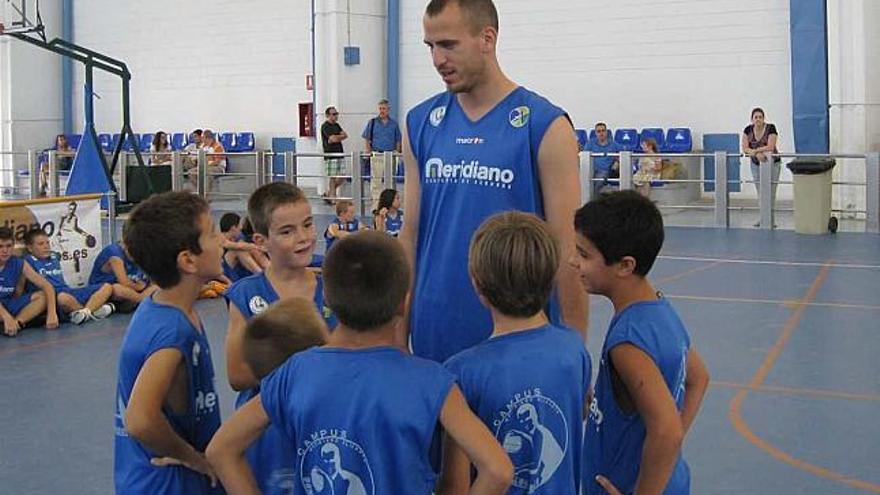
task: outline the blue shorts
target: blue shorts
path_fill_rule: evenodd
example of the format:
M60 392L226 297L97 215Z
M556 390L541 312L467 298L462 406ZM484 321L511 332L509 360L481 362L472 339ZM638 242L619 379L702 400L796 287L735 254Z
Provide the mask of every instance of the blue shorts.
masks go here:
M104 284L100 283L98 284L93 284L85 286L81 288L68 288L60 289L58 293L66 293L74 297L80 305L85 305L91 296L96 292L102 288Z
M17 297L5 298L0 299L0 304L14 317L18 315L31 301L34 293L29 293Z

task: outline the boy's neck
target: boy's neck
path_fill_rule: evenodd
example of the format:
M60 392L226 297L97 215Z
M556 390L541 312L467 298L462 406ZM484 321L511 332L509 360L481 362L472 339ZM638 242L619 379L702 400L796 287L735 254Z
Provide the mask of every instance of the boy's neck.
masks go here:
M496 336L535 329L546 325L550 322L544 312L540 311L534 315L527 317L523 317L507 315L502 313L495 308L490 308L490 312L493 320L493 330L492 337Z
M172 287L158 290L153 296L154 301L158 303L175 307L181 310L192 320L196 317L193 309L195 302L198 298L204 282L197 278L190 276L182 275L181 280L178 284Z
M271 282L288 283L292 281L304 279L310 275L306 267L284 267L277 263L271 263L265 271L266 275Z
M341 323L333 330L328 339L326 346L333 348L354 349L352 350L380 347L395 347L405 351L407 346L406 339L401 330L403 328L396 317L392 322L368 331L361 331L355 330Z
M631 305L639 302L654 301L658 300L657 291L649 281L644 277L634 275L622 280L607 295L615 308L615 314L618 314Z

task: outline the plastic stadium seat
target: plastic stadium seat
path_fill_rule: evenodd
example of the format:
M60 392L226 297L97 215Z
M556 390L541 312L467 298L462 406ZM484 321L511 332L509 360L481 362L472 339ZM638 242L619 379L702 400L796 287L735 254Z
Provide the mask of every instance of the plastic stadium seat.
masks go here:
M622 151L637 151L639 148L639 135L637 129L627 129L623 128L615 131L614 136L614 140Z
M121 134L113 134L111 151L115 148L120 139ZM132 148L128 139L123 142L122 151L132 151ZM135 142L140 142L140 137L138 134L134 134Z
M82 134L73 134L68 136L68 141L69 145L73 148L78 148L82 138Z
M589 141L589 136L587 131L583 129L576 129L576 134L579 147L581 150L585 149Z
M665 134L662 128L645 128L641 130L640 139L640 143L648 138L652 138L656 140L658 148L661 152L665 147Z
M223 146L226 151L238 151L236 145L235 138L235 134L229 132L219 133L219 141Z
M235 145L235 150L241 152L249 152L255 150L255 140L253 132L244 132L236 134Z
M187 136L185 133L181 133L177 132L179 133L174 133L171 137L171 146L172 150L176 151L180 151L184 149L187 144Z
M147 134L142 134L140 138L140 152L146 152L150 151L150 147L151 147L154 136L154 134L151 133Z
M690 128L671 128L667 130L664 151L674 153L686 153L691 152L693 148L692 135Z
M113 150L113 145L114 141L113 137L109 134L104 133L98 135L98 142L101 147L105 152L109 152Z

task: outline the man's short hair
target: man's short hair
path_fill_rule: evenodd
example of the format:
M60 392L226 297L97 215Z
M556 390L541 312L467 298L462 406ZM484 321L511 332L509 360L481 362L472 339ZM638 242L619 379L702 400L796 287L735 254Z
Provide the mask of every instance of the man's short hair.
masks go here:
M389 101L386 99L381 99L378 103L379 106L384 105L388 106L389 105Z
M258 379L262 379L282 364L293 354L325 343L327 334L326 324L318 313L313 301L301 298L293 298L280 301L272 305L264 312L249 321L245 329L243 344L243 352L245 361Z
M203 130L201 129L196 129L190 134L200 136L203 134Z
M209 212L209 207L206 201L198 196L187 192L167 192L151 196L134 208L129 217L123 238L125 245L135 263L161 288L169 288L178 284L181 278L177 263L178 255L186 250L199 255L202 251L199 241L201 233L198 219L201 215Z
M654 263L664 241L664 231L662 215L654 203L635 191L628 190L604 194L586 204L576 212L574 222L576 232L587 238L604 257L606 265L612 265L627 256L633 257L636 262L635 273L643 277L648 274Z
M7 227L0 227L0 241L10 241L10 240L14 241L14 234L13 230Z
M249 219L255 233L259 233L265 236L269 236L269 227L273 212L281 206L307 200L306 196L302 190L292 184L284 182L274 182L262 186L255 190L249 198L247 207Z
M349 200L341 200L336 203L335 209L337 216L341 216L343 214L347 211L349 207L353 206L353 202Z
M426 8L425 14L429 17L434 17L438 15L447 7L451 4L457 4L465 15L463 17L469 21L471 25L471 32L475 34L480 32L485 27L491 27L498 31L499 29L499 23L497 10L492 0L431 0Z
M324 116L329 116L331 113L331 111L336 109L336 107L334 106L328 106L325 110L324 114L326 115Z
M23 237L24 243L28 246L32 246L35 241L37 237L42 236L48 237L48 234L40 227L33 227L26 232Z
M225 233L234 227L240 224L241 218L237 213L232 212L228 212L221 216L219 223L220 229L221 232Z
M603 122L597 122L594 127L597 131L600 126L605 128L606 130L607 128L607 124Z
M326 256L323 265L325 301L341 323L354 330L369 331L391 322L402 306L409 288L410 271L402 246L398 240L381 232L363 231L338 240Z
M477 290L492 306L505 315L520 317L530 317L541 311L549 300L560 261L559 247L555 236L545 223L536 216L520 212L506 212L491 216L482 223L471 240L469 251L469 270Z

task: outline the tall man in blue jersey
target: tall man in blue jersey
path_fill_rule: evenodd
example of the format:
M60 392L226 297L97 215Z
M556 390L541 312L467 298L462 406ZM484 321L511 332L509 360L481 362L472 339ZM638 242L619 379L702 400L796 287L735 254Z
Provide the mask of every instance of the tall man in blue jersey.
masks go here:
M480 303L472 287L467 271L468 247L471 236L486 217L504 210L519 210L534 213L546 219L558 237L564 260L574 242L572 219L581 197L578 176L578 147L573 127L566 113L542 97L512 82L502 71L497 60L498 14L491 0L431 0L424 15L424 40L431 52L433 63L448 91L432 97L412 109L407 116L404 135L405 187L405 210L409 216L401 235L416 276L410 312L410 325L413 353L440 361L489 337L493 329L489 313ZM577 329L586 336L587 304L575 273L567 266L560 267L556 298L551 302L550 319Z

